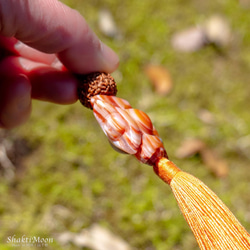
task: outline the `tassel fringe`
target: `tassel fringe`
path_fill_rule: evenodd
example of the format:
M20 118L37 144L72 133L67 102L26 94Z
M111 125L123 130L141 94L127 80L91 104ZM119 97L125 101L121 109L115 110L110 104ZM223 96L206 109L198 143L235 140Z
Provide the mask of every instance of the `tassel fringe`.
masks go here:
M200 249L205 250L250 250L250 235L235 217L232 213L218 197L215 193L210 190L204 183L190 174L180 171L177 167L174 176L173 173L173 166L175 166L172 162L166 159L161 159L154 168L157 175L170 185L180 208L194 235L199 245ZM170 173L168 178L165 177Z

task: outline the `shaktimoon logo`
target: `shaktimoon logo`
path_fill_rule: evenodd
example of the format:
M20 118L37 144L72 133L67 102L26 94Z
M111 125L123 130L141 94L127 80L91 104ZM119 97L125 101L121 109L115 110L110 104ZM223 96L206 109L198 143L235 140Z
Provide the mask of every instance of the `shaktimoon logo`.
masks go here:
M36 236L29 236L23 235L20 237L18 237L15 235L11 236L8 236L6 242L7 243L17 247L23 246L44 247L48 247L50 243L53 243L54 239L52 238Z

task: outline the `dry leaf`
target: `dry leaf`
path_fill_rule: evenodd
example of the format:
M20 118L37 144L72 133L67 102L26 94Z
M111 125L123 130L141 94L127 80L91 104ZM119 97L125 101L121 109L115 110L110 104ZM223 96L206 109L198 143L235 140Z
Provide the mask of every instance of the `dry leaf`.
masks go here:
M171 40L172 45L175 50L185 52L192 52L200 50L205 44L206 46L206 37L202 28L200 27L192 27L183 31L177 32L179 33L174 34Z
M231 28L228 21L223 17L219 15L214 15L209 18L203 23L193 27L188 28L173 35L171 42L174 49L178 51L187 52L192 52L197 51L203 48L204 46L212 44L218 47L225 47L230 43L232 36Z
M6 148L5 141L1 142L0 143L0 168L3 168L4 175L5 177L8 181L12 181L15 175L15 167L11 160L9 159Z
M209 43L212 43L219 47L223 47L228 45L231 39L231 29L229 24L227 20L223 17L219 15L214 15L207 20L204 25L204 31L207 39Z
M249 156L250 148L250 134L249 134L247 135L246 135L242 137L240 137L237 141L235 147L236 145L235 149L236 149L238 153L242 154L249 159L250 159L250 154Z
M165 95L169 94L172 89L172 82L170 74L166 68L162 66L156 65L149 65L145 67L145 72L150 81L154 87L156 92L159 94L164 96Z
M185 158L190 157L196 154L201 152L206 146L205 146L204 142L198 139L187 139L189 140L185 140L182 144L177 150L176 153L176 157L181 158Z
M209 111L205 109L201 109L198 113L198 115L197 115L199 119L203 122L207 124L214 124L215 122L215 118L213 114Z
M227 176L228 174L228 166L227 162L223 159L222 159L212 150L208 148L204 148L200 153L203 161L206 166L218 177L222 178Z
M208 169L214 174L218 177L222 178L226 176L227 176L229 170L228 169L228 165L226 161L218 156L214 151L207 147L207 146L202 140L196 139L188 139L184 141L183 141L182 145L177 149L176 153L176 157L181 158L185 158L190 157L198 153L201 157L203 162Z
M248 0L240 0L239 2L241 7L247 9L249 9L250 7L250 1Z
M126 242L122 239L116 235L115 235L108 230L100 226L95 224L89 228L83 230L79 233L64 232L59 235L58 235L57 239L60 244L65 245L71 243L76 246L78 247L85 248L83 247L89 248L93 250L108 250L112 249L121 250L130 250L132 249L127 242Z
M99 13L99 28L103 34L109 37L114 38L118 38L120 37L120 33L117 27L113 17L110 11L106 9L101 9Z

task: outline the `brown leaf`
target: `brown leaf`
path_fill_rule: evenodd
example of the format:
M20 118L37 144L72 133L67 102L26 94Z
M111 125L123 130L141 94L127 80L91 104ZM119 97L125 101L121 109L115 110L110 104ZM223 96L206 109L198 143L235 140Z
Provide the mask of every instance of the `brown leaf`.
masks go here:
M151 82L154 87L156 92L159 94L164 96L165 95L169 94L172 89L172 82L170 74L166 68L162 66L158 65L149 65L145 67L145 72L147 76Z
M119 39L121 38L121 34L118 28L110 11L106 9L101 9L99 13L99 28L102 33L109 37Z
M5 147L4 143L0 143L0 168L2 167L4 171L4 175L7 180L12 181L15 175L15 167L9 158L7 154L6 145Z
M189 139L184 141L183 141L182 145L177 149L176 153L176 157L181 158L187 158L192 156L198 153L201 157L203 162L208 169L216 176L222 178L227 176L229 169L228 171L228 166L227 161L218 156L216 152L209 148L207 146L202 140L198 139Z
M231 28L228 21L223 16L217 15L213 15L215 16L211 16L205 23L203 28L207 39L208 39L208 42L213 44L219 47L224 47L228 45L232 39Z
M248 0L240 0L239 2L241 7L247 9L249 9L250 7L250 1Z
M173 35L171 42L174 49L178 51L185 52L194 52L199 50L205 46L207 41L206 42L206 37L205 35L202 27L200 27L194 26L196 27L191 27L185 30L178 32L177 33Z
M121 250L131 250L131 248L128 243L107 229L96 224L94 225L93 225L89 228L85 229L78 233L66 232L62 233L57 236L57 241L62 245L67 245L70 243L79 248L86 248L94 250L108 250L112 249Z
M201 111L200 109L197 115L199 119L203 122L207 124L214 124L215 122L215 118L213 113L205 109L201 109Z
M227 162L223 159L218 156L215 151L212 150L208 148L204 148L200 153L201 153L201 156L204 163L216 176L222 178L227 176L229 171Z
M205 146L204 142L198 139L190 139L183 141L182 145L177 149L176 153L176 157L181 158L187 158L192 156L198 153L205 148Z

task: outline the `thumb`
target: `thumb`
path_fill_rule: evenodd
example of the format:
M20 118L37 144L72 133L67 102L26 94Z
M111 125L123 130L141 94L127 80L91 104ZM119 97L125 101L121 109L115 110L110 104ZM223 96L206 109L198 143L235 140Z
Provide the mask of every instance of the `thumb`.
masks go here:
M102 43L90 28L83 17L76 11L56 0L0 0L0 33L4 36L13 36L32 47L46 53L57 53L59 58L68 69L76 73L87 73L97 71L112 72L118 67L118 57L109 47Z

